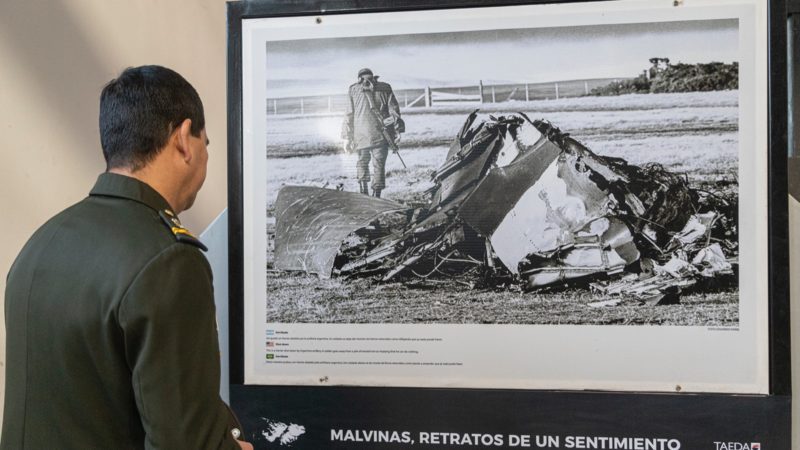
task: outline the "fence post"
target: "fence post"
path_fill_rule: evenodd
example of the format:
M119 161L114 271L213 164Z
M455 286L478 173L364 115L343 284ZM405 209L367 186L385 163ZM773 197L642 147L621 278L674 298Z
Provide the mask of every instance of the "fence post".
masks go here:
M432 97L431 90L429 86L426 86L425 91L425 106L427 107L431 107L432 103Z
M303 115L304 115L304 100L301 96L300 101L300 114Z
M559 87L558 83L555 83L555 99L558 100L559 98Z
M275 98L273 101L273 114L276 115L277 115L277 101Z
M491 86L492 99L492 103L496 103L496 98L495 85Z
M483 104L484 102L484 87L482 81L483 80L479 80L479 89L480 103Z
M588 81L585 81L585 95L589 95L589 92Z
M404 107L408 107L408 93L406 90L404 93Z
M528 102L530 101L529 90L529 84L527 83L525 83L525 96L526 102Z
M511 92L508 96L505 101L507 102L512 100L518 89L518 87L514 87Z

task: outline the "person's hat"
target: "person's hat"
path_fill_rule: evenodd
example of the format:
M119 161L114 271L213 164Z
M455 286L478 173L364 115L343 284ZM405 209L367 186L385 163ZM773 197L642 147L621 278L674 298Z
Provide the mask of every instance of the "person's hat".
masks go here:
M368 68L364 68L360 70L359 69L358 76L359 78L365 75L368 75L372 76L373 74L372 70Z

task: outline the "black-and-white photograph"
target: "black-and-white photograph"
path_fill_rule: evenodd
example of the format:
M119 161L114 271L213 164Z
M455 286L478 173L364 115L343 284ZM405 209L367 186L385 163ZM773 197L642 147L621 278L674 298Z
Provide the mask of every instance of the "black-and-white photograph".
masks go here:
M266 187L267 247L266 320L273 323L678 325L736 327L739 323L739 25L736 19L701 20L266 41L266 147Z

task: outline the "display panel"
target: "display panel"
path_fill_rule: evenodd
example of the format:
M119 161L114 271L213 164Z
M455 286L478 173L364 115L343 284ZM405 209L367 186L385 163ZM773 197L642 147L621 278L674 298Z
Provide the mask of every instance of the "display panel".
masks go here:
M681 7L637 3L552 5L244 20L242 32L243 214L245 382L253 384L342 384L351 385L747 392L768 393L767 329L767 241L766 12L756 1L723 2ZM382 201L358 193L358 153L338 153L350 86L361 67L370 67L390 84L406 127L399 148L403 161L389 153ZM660 233L641 224L653 216L629 217L646 196L654 182L664 184L676 177L691 199L679 205L693 210ZM490 161L470 179L467 166L455 167L466 188L443 171L477 134L480 125L493 143L475 148ZM597 182L596 173L627 176L613 188ZM439 207L445 211L442 228L423 228ZM515 169L523 175L496 180L489 176ZM377 240L396 252L380 260ZM365 273L349 269L371 256ZM409 240L428 252L405 253ZM486 114L465 126L474 108ZM617 199L624 206L609 212L609 201ZM648 260L653 264L654 279L646 278ZM366 239L366 250L347 245ZM601 237L602 245L577 238ZM677 87L691 79L702 86Z

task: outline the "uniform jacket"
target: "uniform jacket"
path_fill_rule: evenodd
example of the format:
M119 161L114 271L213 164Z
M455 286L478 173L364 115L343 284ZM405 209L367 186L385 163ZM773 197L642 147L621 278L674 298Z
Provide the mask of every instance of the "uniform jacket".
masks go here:
M109 173L101 174L89 197L52 218L31 237L9 271L5 296L5 321L7 329L6 397L0 449L239 449L230 432L231 414L219 396L220 361L210 266L189 237L181 241L170 227L160 213L170 209L165 199L147 185L132 178Z
M361 83L355 83L348 88L348 98L345 117L342 128L342 138L352 141L356 150L370 148L385 145L386 141L382 133L383 124L371 110L368 95L372 95L374 107L379 111L382 118L392 117L396 120L400 118L399 105L390 85L386 83L377 81L377 76L373 84L374 88L370 90L364 89ZM400 129L399 132L405 131Z

